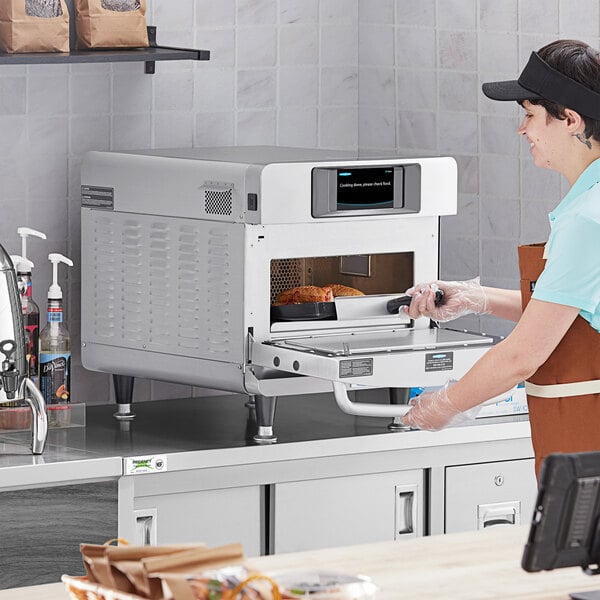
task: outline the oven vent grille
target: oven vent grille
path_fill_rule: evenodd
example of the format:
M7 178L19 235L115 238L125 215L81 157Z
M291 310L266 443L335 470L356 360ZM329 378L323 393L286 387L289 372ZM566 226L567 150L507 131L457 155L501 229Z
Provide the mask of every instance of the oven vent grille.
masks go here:
M271 302L274 302L280 292L286 289L299 286L307 285L306 259L296 259L279 259L271 261Z
M233 195L231 187L228 189L223 189L219 190L211 189L205 189L204 193L205 205L205 210L207 214L225 215L228 216L232 214Z
M156 352L185 357L228 357L231 352L231 299L232 257L231 242L227 229L212 224L207 231L187 219L163 219L148 215L107 214L102 211L92 211L87 250L90 257L88 268L89 283L84 288L84 300L89 316L85 320L86 336L91 341L111 346Z

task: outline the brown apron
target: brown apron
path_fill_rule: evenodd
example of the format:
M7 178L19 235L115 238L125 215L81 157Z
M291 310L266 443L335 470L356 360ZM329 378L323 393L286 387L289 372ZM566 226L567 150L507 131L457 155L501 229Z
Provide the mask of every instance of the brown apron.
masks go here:
M600 393L589 393L558 397L547 397L554 393L540 388L533 390L545 397L532 395L532 389L527 389L527 396L532 440L535 456L535 467L538 480L542 460L552 452L576 452L600 450ZM543 386L600 380L600 334L584 319L579 315L551 355L526 383L526 388L532 385ZM530 300L534 286L545 266L544 243L518 247L521 278L521 289L523 310ZM568 394L563 388L562 393ZM551 328L552 323L546 325Z

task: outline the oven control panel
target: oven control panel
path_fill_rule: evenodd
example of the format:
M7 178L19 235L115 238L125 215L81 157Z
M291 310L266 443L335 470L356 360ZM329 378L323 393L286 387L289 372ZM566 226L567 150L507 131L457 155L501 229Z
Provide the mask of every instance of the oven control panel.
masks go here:
M419 213L421 202L421 168L419 164L405 164L403 165L354 166L319 167L312 169L312 216L316 218L324 217L376 215L390 213Z

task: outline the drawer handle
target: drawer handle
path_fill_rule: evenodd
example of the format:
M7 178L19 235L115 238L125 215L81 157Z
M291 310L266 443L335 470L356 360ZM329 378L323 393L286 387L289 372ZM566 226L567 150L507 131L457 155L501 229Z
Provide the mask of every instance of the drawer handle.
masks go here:
M409 534L414 532L413 514L414 492L400 492L398 496L398 524L397 531L399 535Z
M395 526L394 539L398 539L401 537L413 537L417 534L418 522L418 501L419 497L418 492L418 486L414 484L400 485L395 486Z
M138 516L136 519L139 531L141 528L142 537L142 545L147 546L151 546L152 537L151 537L153 521L153 516Z
M520 501L514 501L516 502L497 503L478 506L478 529L502 525L513 525L520 524Z

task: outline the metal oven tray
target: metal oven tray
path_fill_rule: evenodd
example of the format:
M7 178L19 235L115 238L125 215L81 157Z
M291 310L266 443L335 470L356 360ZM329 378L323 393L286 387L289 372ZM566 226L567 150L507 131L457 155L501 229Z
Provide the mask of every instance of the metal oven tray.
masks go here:
M384 332L358 332L349 334L331 335L302 338L293 338L272 342L276 346L306 351L326 356L348 356L375 353L444 348L458 346L484 345L492 343L493 338L477 334L446 329L398 329Z
M251 365L357 386L380 387L403 387L443 385L449 379L459 379L497 340L493 337L475 333L445 329L388 329L380 331L371 331L334 334L298 336L275 341L264 342L250 341Z

